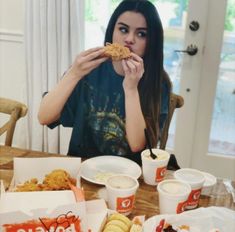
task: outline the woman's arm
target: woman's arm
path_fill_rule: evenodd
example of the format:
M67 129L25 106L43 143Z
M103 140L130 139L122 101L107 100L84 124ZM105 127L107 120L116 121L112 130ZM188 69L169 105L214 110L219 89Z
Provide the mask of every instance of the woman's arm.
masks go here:
M141 150L145 147L145 141L144 130L146 126L143 114L141 108L138 89L138 85L139 81L143 75L144 72L143 61L138 55L133 54L133 59L124 60L122 61L125 77L123 83L124 90L125 96L125 100L126 122L126 132L128 141L130 147L133 152L137 152Z
M104 52L103 48L93 48L83 52L77 56L74 62L63 78L60 81L55 88L43 97L39 110L38 115L39 122L43 125L47 125L59 119L61 112L67 100L71 94L77 84L83 77L89 73L107 59L106 57L100 57Z
M141 150L145 147L145 143L144 130L146 127L145 121L143 115L140 104L139 95L137 88L136 90L130 91L125 91L125 99L126 119L126 132L129 145L132 151L133 152L137 152Z

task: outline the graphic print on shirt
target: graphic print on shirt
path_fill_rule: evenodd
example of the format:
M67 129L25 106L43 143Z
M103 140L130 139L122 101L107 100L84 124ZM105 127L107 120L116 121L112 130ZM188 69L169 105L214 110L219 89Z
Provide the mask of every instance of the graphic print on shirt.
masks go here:
M95 87L90 85L86 85L89 89L88 93L89 105L90 109L88 110L89 114L86 119L88 122L88 130L91 132L93 140L101 152L105 154L114 155L118 155L122 156L130 152L130 149L126 139L125 131L125 127L124 116L119 110L123 107L124 109L124 101L120 93L110 92L107 95L107 92L96 91Z

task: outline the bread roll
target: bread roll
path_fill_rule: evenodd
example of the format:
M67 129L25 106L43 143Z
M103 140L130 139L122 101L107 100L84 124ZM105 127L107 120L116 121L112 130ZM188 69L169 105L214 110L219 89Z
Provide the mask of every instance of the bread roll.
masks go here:
M121 229L121 228L116 225L113 225L112 224L105 226L105 227L103 231L104 232L127 232L129 231L125 231Z
M125 216L119 213L113 213L115 214L111 214L108 218L103 230L103 232L129 232L132 225L132 222Z
M129 228L128 225L126 225L123 221L115 219L114 220L108 221L106 225L106 226L110 225L114 225L119 227L120 228L124 231L128 231Z
M131 220L127 217L119 213L115 213L111 215L110 215L108 219L108 222L112 220L119 220L124 222L128 227L129 228L130 228L132 224Z

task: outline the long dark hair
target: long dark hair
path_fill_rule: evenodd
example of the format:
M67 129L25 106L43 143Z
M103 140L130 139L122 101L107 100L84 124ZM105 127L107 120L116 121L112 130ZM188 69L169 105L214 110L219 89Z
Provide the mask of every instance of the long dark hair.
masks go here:
M151 142L152 146L156 146L159 138L159 122L160 118L161 98L162 83L165 79L167 82L167 84L170 88L170 82L166 73L163 68L163 29L161 21L158 13L156 8L151 2L142 0L123 0L118 6L113 13L111 17L106 31L104 44L108 42L112 43L112 38L115 25L117 20L121 14L127 11L133 11L142 14L145 18L147 25L147 40L145 52L143 59L144 61L144 67L145 71L143 77L142 77L138 86L139 91L142 110L147 126L148 131L151 135Z

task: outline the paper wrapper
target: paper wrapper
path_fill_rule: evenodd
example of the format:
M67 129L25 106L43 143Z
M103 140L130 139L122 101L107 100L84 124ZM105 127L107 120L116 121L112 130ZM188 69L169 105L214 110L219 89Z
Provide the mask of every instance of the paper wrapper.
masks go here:
M72 231L87 231L87 221L86 208L85 201L76 203L75 197L72 191L68 190L69 191L61 191L29 192L6 192L1 194L0 205L0 225L1 231L16 231L25 229L27 232L26 228L37 231L36 228L40 228L42 232L43 231L50 230L56 231L56 228L64 228L65 222L67 227L70 227Z
M37 232L40 231L54 231L87 232L89 228L93 232L99 232L103 226L107 216L107 209L105 201L101 199L97 200L79 202L77 203L73 192L69 190L64 191L56 191L34 192L6 192L1 194L0 203L0 231L5 232L12 231L25 231ZM50 230L48 229L50 225Z
M144 224L144 232L156 232L156 227L163 218L167 223L172 225L174 229L183 225L188 225L190 228L189 232L205 232L216 231L212 229L218 229L219 232L235 231L235 211L222 207L209 207L207 208L200 208L193 210L184 212L180 214L174 215L164 214L166 215L159 215L149 218ZM184 230L178 230L181 231L186 231Z
M29 231L33 232L42 231L59 231L82 232L87 232L89 228L93 232L99 232L107 216L107 207L104 200L86 201L77 202L73 191L69 190L51 191L19 192L5 191L1 181L0 208L0 232L25 231ZM73 178L77 178L77 177L81 163L81 158L57 157L51 157L47 158L14 158L14 176L9 190L14 190L15 186L33 178L37 178L40 183L44 180L45 175L56 169L63 169L69 173Z

